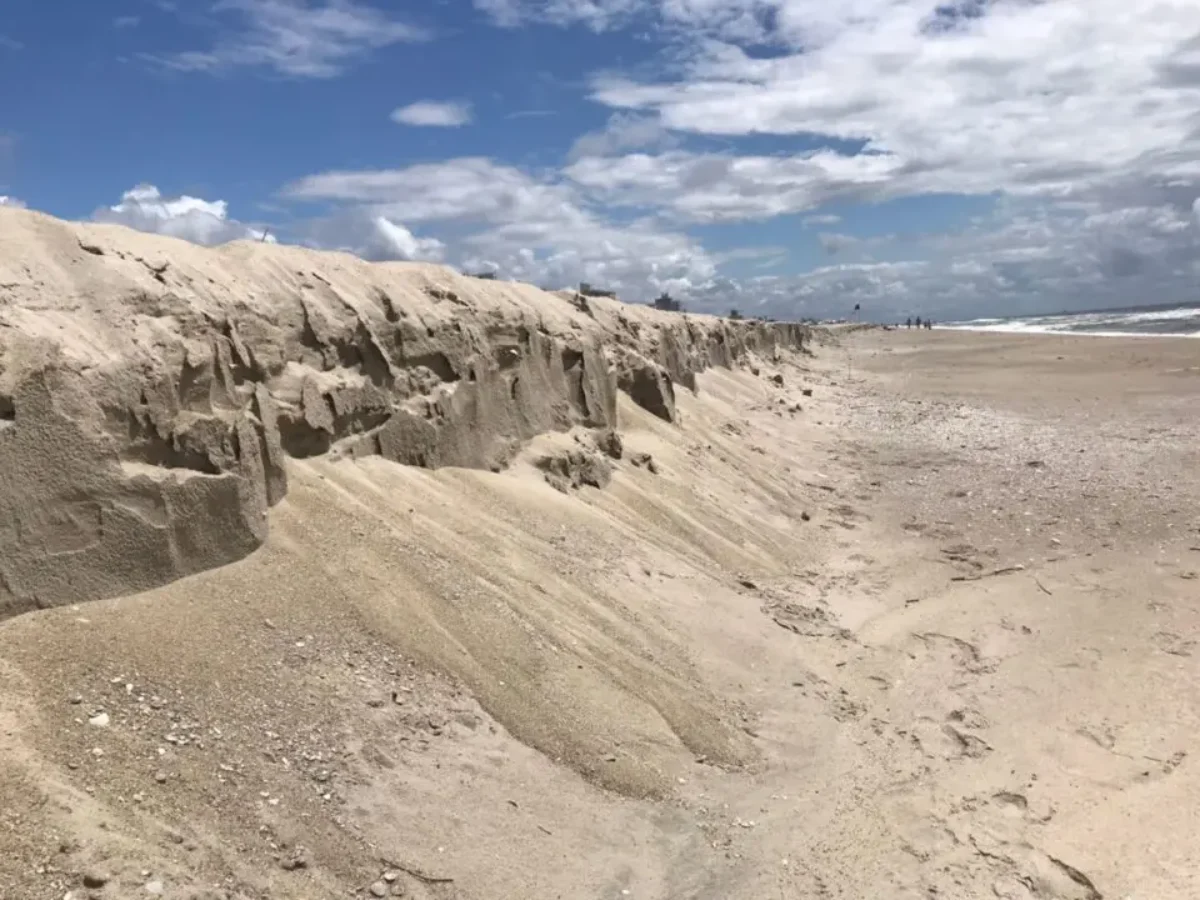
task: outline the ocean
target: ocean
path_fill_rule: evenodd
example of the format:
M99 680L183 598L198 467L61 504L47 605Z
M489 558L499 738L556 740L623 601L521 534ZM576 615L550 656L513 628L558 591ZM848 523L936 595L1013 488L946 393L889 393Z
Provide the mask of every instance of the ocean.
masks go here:
M955 329L1020 333L1045 333L1102 336L1179 336L1200 337L1200 304L1164 307L1130 307L1117 309L1048 315L999 318L985 318L940 324L934 327Z

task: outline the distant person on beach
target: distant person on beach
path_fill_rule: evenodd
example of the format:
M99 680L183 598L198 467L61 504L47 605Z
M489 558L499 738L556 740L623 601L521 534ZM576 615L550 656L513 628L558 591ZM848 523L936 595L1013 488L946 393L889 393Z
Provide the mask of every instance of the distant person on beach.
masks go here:
M918 330L922 328L922 319L918 316L915 323Z
M906 321L906 328L911 329L912 327L913 322L911 317L908 317Z

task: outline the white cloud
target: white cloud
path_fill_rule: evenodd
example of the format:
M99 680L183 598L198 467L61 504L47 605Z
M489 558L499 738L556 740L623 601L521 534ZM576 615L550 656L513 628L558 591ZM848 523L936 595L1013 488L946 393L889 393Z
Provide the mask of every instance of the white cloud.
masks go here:
M695 305L716 311L727 307L732 296L743 312L756 311L780 317L795 315L842 315L859 302L867 316L895 319L914 314L931 315L940 320L991 314L1020 314L1051 310L1114 307L1144 302L1194 302L1195 261L1200 258L1200 229L1189 227L1190 206L1161 205L1110 211L1095 203L1049 206L1028 200L1002 205L995 214L959 231L925 236L902 247L911 258L894 261L840 263L801 274L744 280L718 280L693 293ZM875 252L901 249L892 239L870 240Z
M802 220L802 224L806 226L823 225L832 225L839 224L842 220L840 216L835 214L818 214L806 216Z
M886 155L865 154L849 157L825 149L800 156L778 157L701 154L677 151L655 155L632 154L616 159L583 158L566 167L566 174L578 183L593 190L612 204L645 207L663 207L685 221L710 222L762 219L804 211L834 198L868 195L870 189L886 185L893 176L898 161Z
M237 68L268 68L290 77L325 78L337 76L350 64L378 49L398 43L423 41L432 37L427 30L394 17L375 7L353 0L220 0L212 9L236 18L239 27L228 29L209 50L147 56L150 60L180 71L219 72Z
M611 117L603 130L587 133L576 140L569 154L569 158L576 160L588 157L603 157L615 155L629 150L669 146L674 140L656 116L617 114Z
M390 118L398 124L422 127L458 127L468 124L472 119L472 109L470 103L456 102L419 101L394 110Z
M514 27L531 23L542 23L563 26L575 24L582 24L594 31L603 32L624 23L645 6L644 0L474 0L475 7L489 16L494 23L502 27Z
M240 239L273 239L261 229L229 218L226 201L210 201L186 195L172 198L164 197L156 186L141 184L123 193L120 203L95 211L93 220L122 224L138 230L169 235L201 244L212 245Z
M368 259L390 259L440 261L445 255L445 246L441 241L430 238L418 238L405 227L382 216L378 216L371 220L374 230L370 240L356 252Z
M574 196L570 188L562 183L539 180L514 167L497 164L486 158L468 157L397 169L379 170L333 171L306 177L285 187L283 195L296 200L334 201L346 204L358 204L404 222L467 220L489 224L535 222L544 218L549 211L573 208Z
M7 206L11 208L25 208L26 204L17 198L4 195L0 195L0 206Z
M683 223L757 221L816 210L829 201L865 204L936 194L998 197L998 212L952 234L863 239L827 233L816 236L828 252L860 254L856 260L798 275L732 281L718 278L695 292L696 304L727 309L723 293L782 311L789 304L838 307L843 297L891 311L921 304L932 310L1065 308L1193 298L1200 237L1200 6L1192 0L1078 0L936 3L932 0L564 0L476 0L506 24L580 25L597 30L632 23L669 44L656 72L642 65L635 74L608 71L594 77L592 97L647 129L679 138L675 147L629 144L602 133L581 138L564 173L591 201ZM743 139L766 136L803 140L804 153L746 154ZM836 217L814 214L800 220L805 227L836 225ZM726 144L721 153L695 149L716 137ZM882 262L863 261L867 249Z
M667 128L704 134L805 134L862 145L880 159L862 170L871 175L869 193L877 197L935 192L1070 195L1136 171L1145 175L1174 162L1182 146L1194 160L1198 142L1195 115L1199 87L1193 66L1200 26L1200 6L1184 0L1159 0L1134 7L1123 0L1060 0L1050 3L996 3L983 6L977 18L936 17L942 24L934 29L927 0L864 0L836 4L812 0L662 0L658 13L679 26L710 34L735 11L772 10L769 38L782 52L767 58L751 56L734 41L697 40L685 68L676 77L643 83L620 77L598 78L594 97L615 108L659 114ZM843 146L846 175L855 181L854 156ZM818 170L810 176L820 186L824 176Z
M455 234L454 249L445 256L468 270L497 270L503 275L555 288L585 281L622 291L630 299L645 299L658 290L681 291L712 278L716 271L714 261L693 238L644 219L617 223L597 213L570 183L551 177L541 179L521 170L481 158L465 158L398 169L325 173L307 177L285 188L285 196L295 200L333 202L342 211L333 218L383 218L442 227Z

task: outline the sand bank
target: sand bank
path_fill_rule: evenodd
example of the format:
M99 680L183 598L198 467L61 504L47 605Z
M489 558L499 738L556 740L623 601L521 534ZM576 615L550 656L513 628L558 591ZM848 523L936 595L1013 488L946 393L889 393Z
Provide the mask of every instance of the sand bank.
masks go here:
M1196 682L1200 548L1195 342L1143 343L871 332L804 354L755 350L694 374L696 391L675 384L671 421L617 389L611 409L621 448L580 420L524 437L502 467L412 467L378 454L284 456L288 492L269 508L263 546L237 561L133 594L24 614L0 626L0 896L21 897L311 898L355 895L442 898L1054 898L1195 897L1194 811L1200 798L1192 754L1200 729ZM606 475L545 459L603 456ZM529 295L530 309L564 299Z

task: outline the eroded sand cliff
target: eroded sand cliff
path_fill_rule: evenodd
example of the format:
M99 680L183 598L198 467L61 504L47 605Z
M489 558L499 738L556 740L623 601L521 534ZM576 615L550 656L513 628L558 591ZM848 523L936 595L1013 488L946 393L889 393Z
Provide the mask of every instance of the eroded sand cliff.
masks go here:
M604 432L617 428L617 390L662 419L675 419L675 385L694 390L696 374L712 365L730 367L752 352L771 356L782 346L800 348L807 334L803 326L729 322L462 276L445 267L420 264L369 264L349 255L246 242L210 249L114 226L71 224L23 210L0 210L0 619L35 608L138 592L242 558L262 544L268 530L267 510L288 494L284 457L371 455L428 468L447 466L502 470L531 437L581 427ZM559 484L592 479L590 459L576 451L546 465Z

